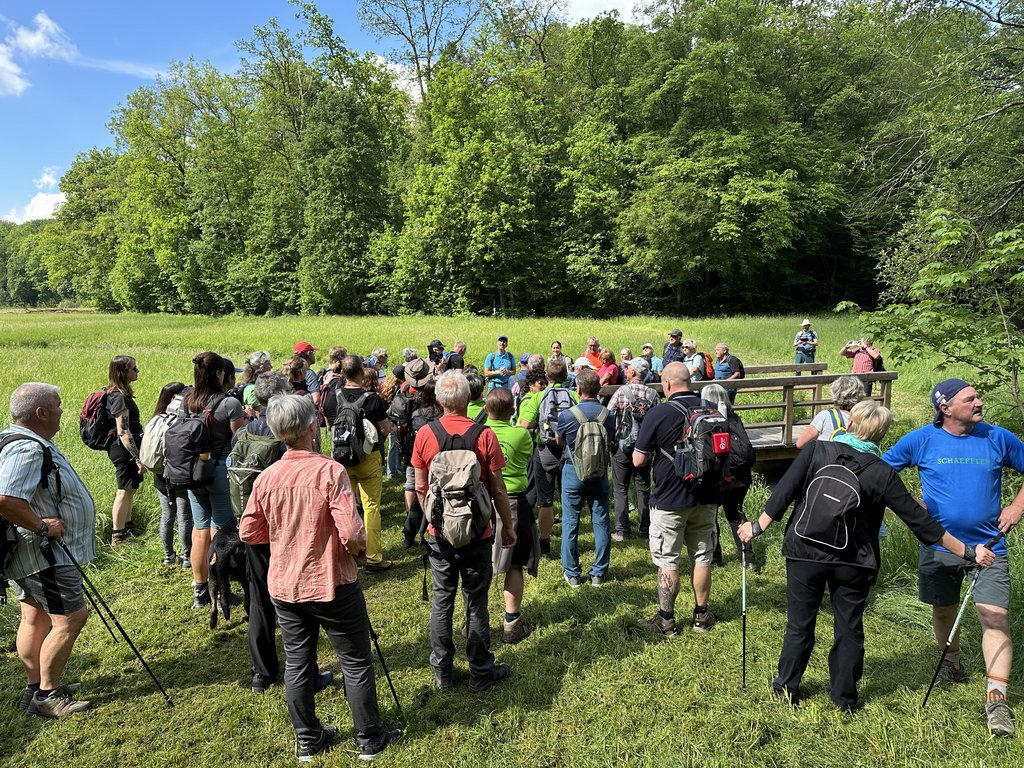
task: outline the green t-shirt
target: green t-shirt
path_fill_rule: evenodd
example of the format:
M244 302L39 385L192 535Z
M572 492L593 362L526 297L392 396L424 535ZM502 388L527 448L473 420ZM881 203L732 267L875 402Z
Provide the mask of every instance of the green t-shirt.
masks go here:
M476 420L476 418L483 409L485 405L485 400L482 399L474 401L469 401L467 408L467 416L469 419Z
M550 384L549 386L523 399L520 405L519 417L519 421L529 424L530 428L534 430L534 436L539 442L539 432L538 425L540 405L544 395L551 389L555 387L564 387L564 384ZM575 403L579 402L578 396L575 391L570 390L571 399Z
M495 432L507 465L501 470L509 495L525 492L528 486L527 465L533 453L533 441L529 431L521 427L513 426L506 422L489 418L485 424Z

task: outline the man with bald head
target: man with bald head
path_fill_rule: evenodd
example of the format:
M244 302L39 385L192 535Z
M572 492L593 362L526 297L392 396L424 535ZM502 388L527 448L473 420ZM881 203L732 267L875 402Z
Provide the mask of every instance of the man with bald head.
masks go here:
M640 626L665 637L676 637L675 603L679 588L682 549L686 549L690 563L691 584L695 602L691 623L692 629L699 632L710 632L717 619L708 608L718 497L701 497L686 486L674 469L674 446L683 438L692 408L711 405L690 389L690 374L684 363L677 361L667 364L662 373L663 391L668 400L651 409L643 420L633 454L634 467L643 467L653 458L654 491L651 498L649 544L653 562L659 568L658 585L659 611L649 620L640 620Z
M28 679L18 707L24 712L57 719L90 708L90 702L74 699L80 684L62 684L61 677L73 647L88 618L80 573L64 551L51 545L50 539L61 539L81 565L95 558L95 506L89 491L54 442L63 412L59 388L46 383L27 383L19 386L9 398L12 426L0 433L0 515L17 528L19 542L5 575L15 581L14 593L20 603L21 617L17 635L17 651Z

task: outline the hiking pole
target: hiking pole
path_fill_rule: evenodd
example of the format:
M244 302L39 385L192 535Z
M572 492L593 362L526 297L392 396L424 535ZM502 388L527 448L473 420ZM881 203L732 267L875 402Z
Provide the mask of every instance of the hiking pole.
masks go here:
M104 615L100 610L95 598L88 589L84 589L83 592L90 603L94 612L98 615L111 637L113 642L117 643L118 639Z
M746 600L747 584L746 550L741 548L741 568L742 572L741 581L742 585L741 592L742 628L742 649L741 653L742 663L742 677L741 690L746 691L746 654L747 598Z
M86 594L91 590L95 598L105 611L123 638L154 682L169 706L173 707L174 703L127 633L121 625L113 612L84 570L62 539L55 540L82 576L86 587ZM102 616L102 612L97 609L97 613ZM95 607L96 602L92 602Z
M980 566L974 565L972 577L969 582L968 588L948 636L937 666L934 673L921 705L921 709L924 709L936 682L943 663L945 660L957 632L981 570ZM985 543L984 547L989 549L995 545L1004 534L1000 533Z
M369 633L376 649L377 654L394 699L401 720L405 723L405 717L394 685L392 680L383 654L380 646L377 633L373 629L372 624L367 616L368 621Z

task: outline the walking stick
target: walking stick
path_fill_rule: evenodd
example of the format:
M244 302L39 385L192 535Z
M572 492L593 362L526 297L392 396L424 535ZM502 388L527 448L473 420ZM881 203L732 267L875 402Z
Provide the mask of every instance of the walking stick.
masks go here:
M970 599L980 572L980 566L974 565L972 571L973 571L968 588L948 636L937 666L934 673L921 705L921 709L924 709L936 682L943 663L955 638L968 603ZM985 548L991 549L1000 539L1004 534L1000 533L984 544Z
M746 553L745 549L741 549L741 565L742 577L741 601L742 613L742 650L741 654L742 662L742 677L741 690L746 691L746 638L747 616L747 598L746 600L747 584Z
M64 552L82 576L84 581L86 594L92 593L90 600L102 619L103 613L99 607L106 611L107 615L154 682L169 706L173 707L174 703L160 682L114 614L98 590L89 578L80 564L62 539L55 539L56 542ZM106 626L106 619L102 620Z
M369 633L374 645L383 670L388 683L400 717L403 722L405 722L404 714L395 688L379 643L378 636L368 619Z

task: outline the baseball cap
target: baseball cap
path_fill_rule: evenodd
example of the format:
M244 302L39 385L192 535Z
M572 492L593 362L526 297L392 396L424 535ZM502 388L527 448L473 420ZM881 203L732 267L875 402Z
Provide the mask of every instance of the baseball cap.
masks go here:
M236 367L233 362L230 358L224 357L225 363L233 369L235 373L239 373L243 372L243 369Z
M434 349L439 348L444 350L445 346L441 340L435 339L430 342L429 348Z
M641 349L644 350L649 349L654 350L654 348L653 344L649 343L645 343L642 347Z
M319 348L312 345L306 341L299 341L295 346L293 350L294 354L301 354L310 351L319 351Z
M580 357L574 362L573 367L580 367L593 369L593 366L589 360L585 357Z
M270 363L270 354L266 351L257 351L250 354L247 359L248 364L253 368L257 370Z
M669 332L668 336L674 338L682 338L682 331L679 329L674 329Z
M519 358L519 363L523 365L527 364L532 353L522 353Z
M940 406L952 399L962 390L970 385L964 380L957 378L951 378L936 384L931 393L931 400L936 411L936 415L933 424L936 426L941 426L943 420L943 416Z
M641 376L646 375L650 370L650 366L647 360L642 357L635 357L626 362L626 365L632 368Z
M497 341L503 341L507 343L509 338L505 335L500 335L497 337Z

